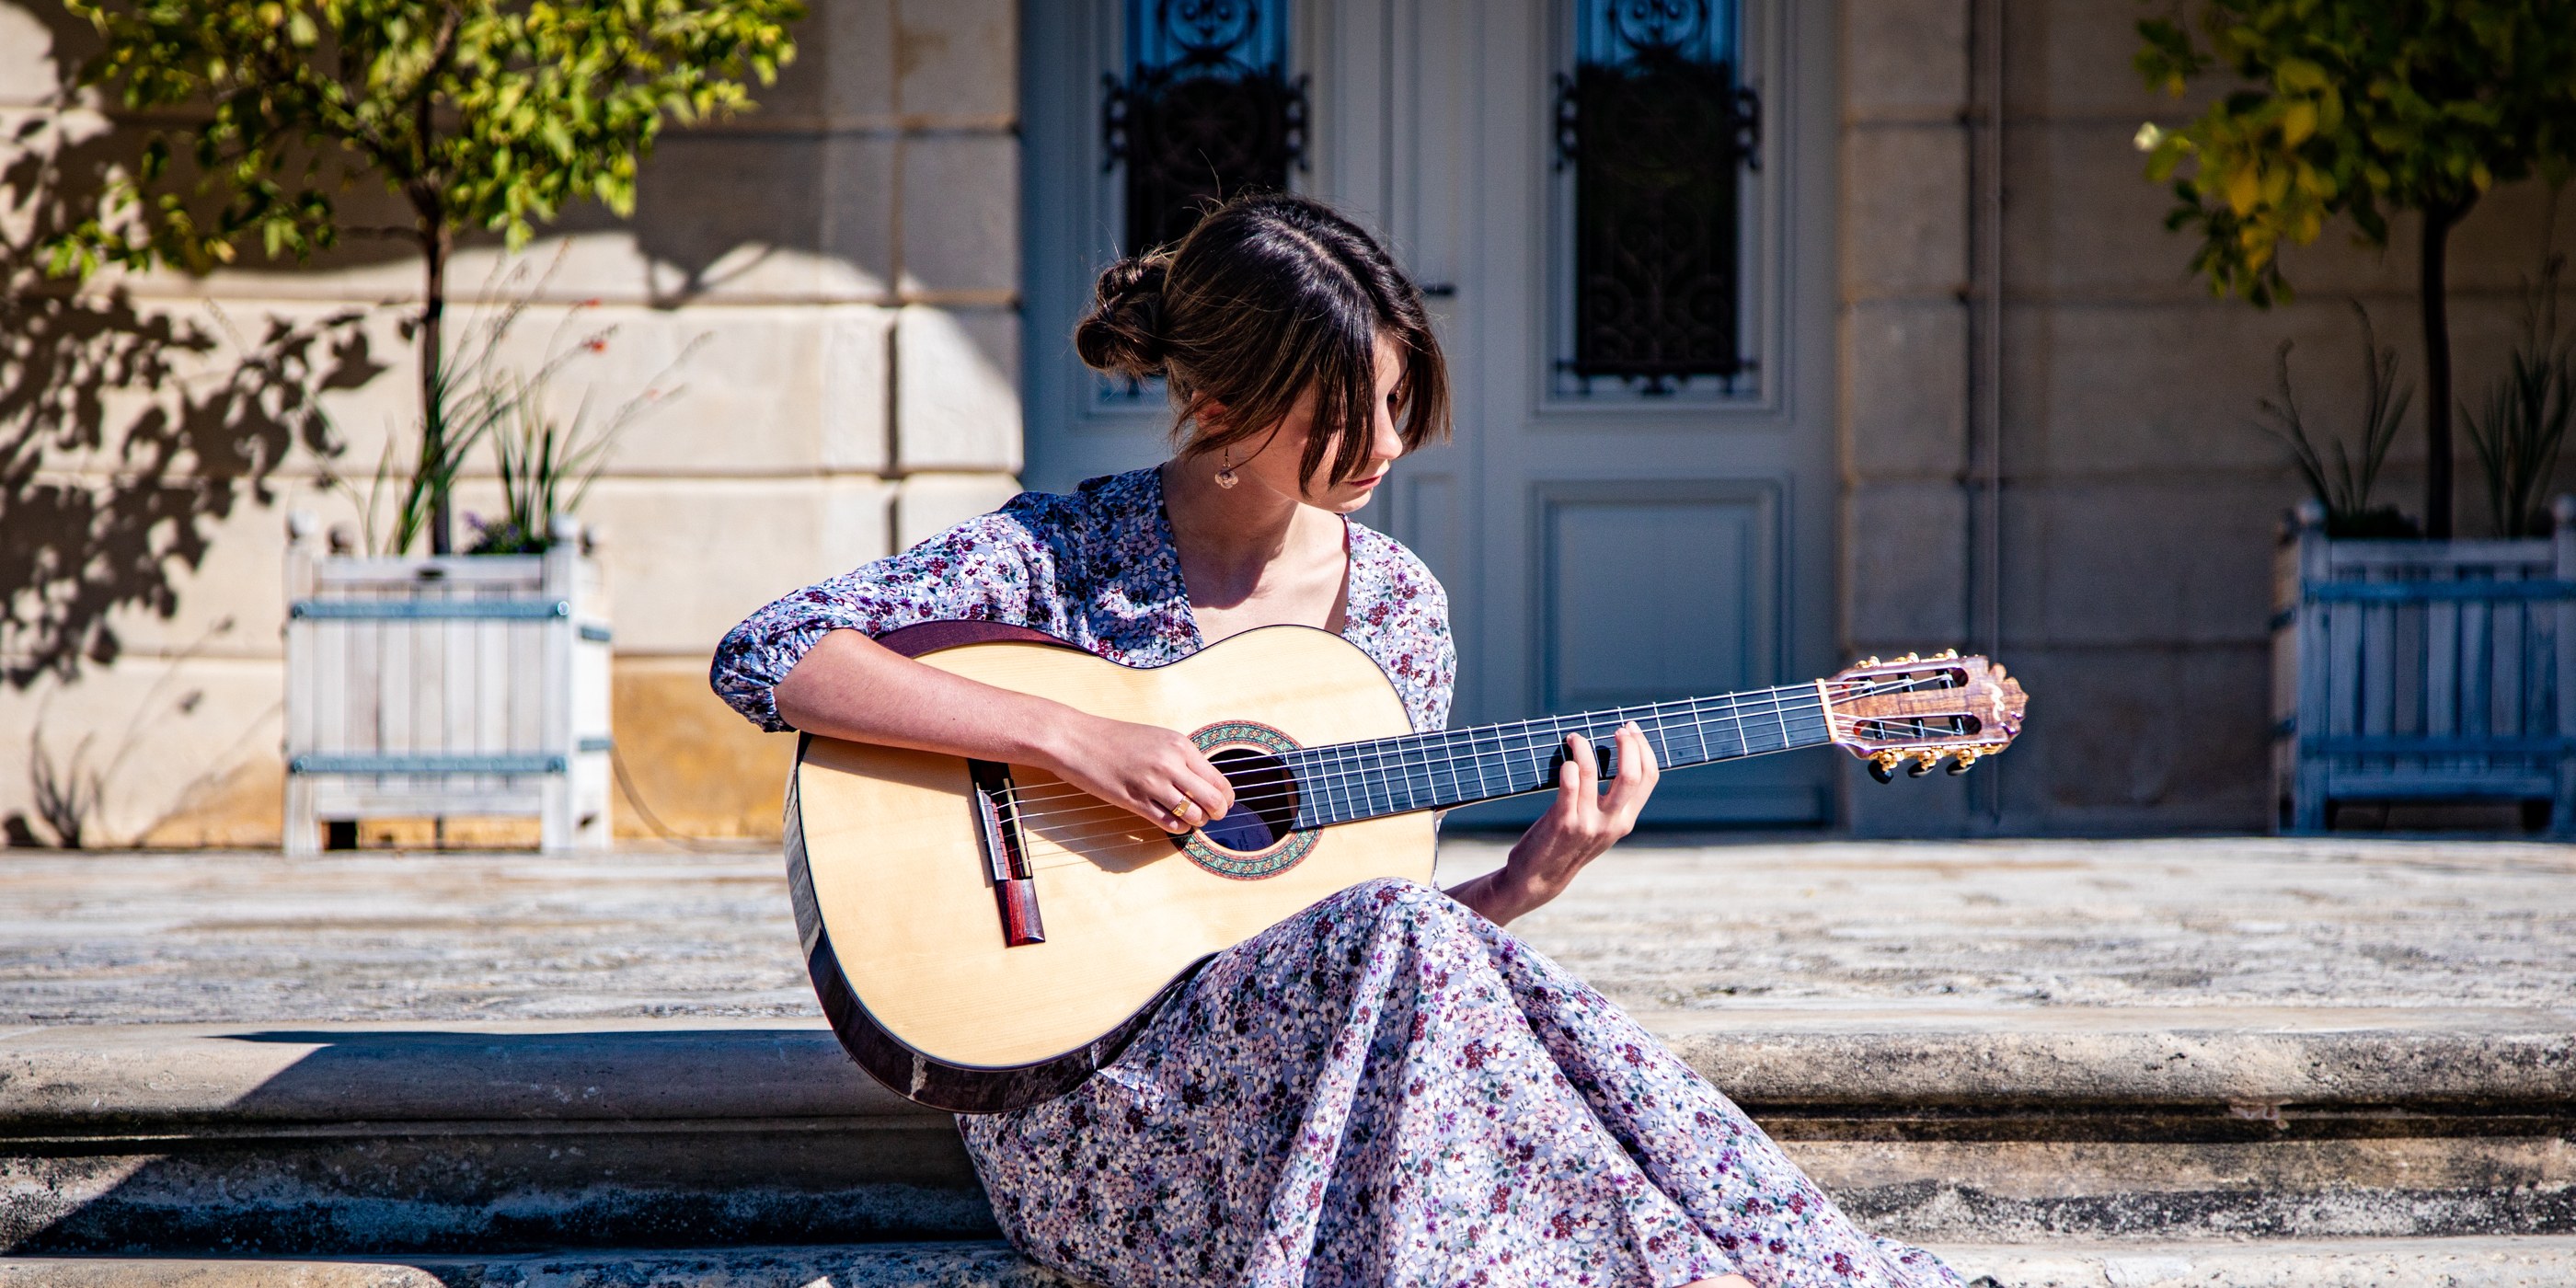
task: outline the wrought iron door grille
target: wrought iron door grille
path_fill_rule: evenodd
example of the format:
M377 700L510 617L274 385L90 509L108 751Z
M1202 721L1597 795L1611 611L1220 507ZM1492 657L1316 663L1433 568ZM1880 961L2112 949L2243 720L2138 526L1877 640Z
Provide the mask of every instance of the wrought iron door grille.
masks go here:
M1572 357L1559 365L1584 382L1609 376L1661 395L1694 377L1716 377L1728 388L1755 365L1743 355L1740 331L1740 175L1758 167L1759 102L1753 91L1736 84L1735 4L1730 0L1576 0L1576 71L1560 78L1555 125L1559 169L1573 168L1575 186Z
M1125 249L1129 254L1176 241L1214 204L1245 191L1286 189L1290 167L1304 168L1308 105L1306 77L1288 79L1286 0L1126 0L1127 74L1104 76L1103 133L1108 169L1125 163Z

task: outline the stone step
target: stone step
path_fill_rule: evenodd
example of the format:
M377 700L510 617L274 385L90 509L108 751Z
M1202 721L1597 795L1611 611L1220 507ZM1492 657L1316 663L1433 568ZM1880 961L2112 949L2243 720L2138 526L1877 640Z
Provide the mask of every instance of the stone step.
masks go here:
M325 1260L0 1257L0 1288L442 1288L465 1283L492 1288L802 1288L1069 1288L1072 1282L1028 1261L997 1241L668 1251L593 1251L517 1256L444 1256ZM1982 1288L2389 1288L2393 1285L2441 1285L2445 1288L2561 1288L2576 1281L2576 1238L2468 1237L2242 1244L1938 1245L1933 1249Z
M850 1064L817 1020L668 1022L65 1026L0 1034L0 1253L497 1253L529 1248L748 1245L905 1238L981 1238L998 1233L951 1121L888 1094ZM2030 1243L2047 1239L2523 1235L2576 1234L2576 1016L2538 1010L2094 1010L1999 1023L1994 1011L1915 1008L1647 1014L1648 1025L1756 1116L1854 1215L1877 1231L1919 1241Z

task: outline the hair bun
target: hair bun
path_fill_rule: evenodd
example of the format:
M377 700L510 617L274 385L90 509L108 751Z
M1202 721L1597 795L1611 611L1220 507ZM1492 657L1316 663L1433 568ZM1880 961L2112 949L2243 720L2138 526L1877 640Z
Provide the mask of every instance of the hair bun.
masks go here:
M1167 344L1163 332L1163 294L1170 260L1167 252L1122 259L1103 272L1097 283L1093 311L1078 324L1073 338L1078 355L1093 369L1141 380L1159 378L1166 373Z

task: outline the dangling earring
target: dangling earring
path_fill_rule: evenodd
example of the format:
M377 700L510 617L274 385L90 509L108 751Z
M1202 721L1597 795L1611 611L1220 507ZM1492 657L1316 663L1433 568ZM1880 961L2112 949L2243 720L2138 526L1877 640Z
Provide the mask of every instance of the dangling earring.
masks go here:
M1231 448L1227 447L1222 457L1221 468L1212 478L1221 489L1231 489L1237 485L1240 480L1231 463Z

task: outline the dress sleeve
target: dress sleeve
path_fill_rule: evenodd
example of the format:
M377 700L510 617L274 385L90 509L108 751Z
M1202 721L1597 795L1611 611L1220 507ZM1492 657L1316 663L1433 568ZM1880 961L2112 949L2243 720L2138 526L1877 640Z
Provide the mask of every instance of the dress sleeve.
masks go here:
M1041 626L1043 588L1051 583L1047 550L1032 536L1016 501L1005 509L966 521L903 552L782 597L750 615L726 636L714 653L710 678L716 694L753 723L772 733L791 729L777 713L773 690L824 634L836 629L856 629L873 637L910 625L939 620L977 620Z

